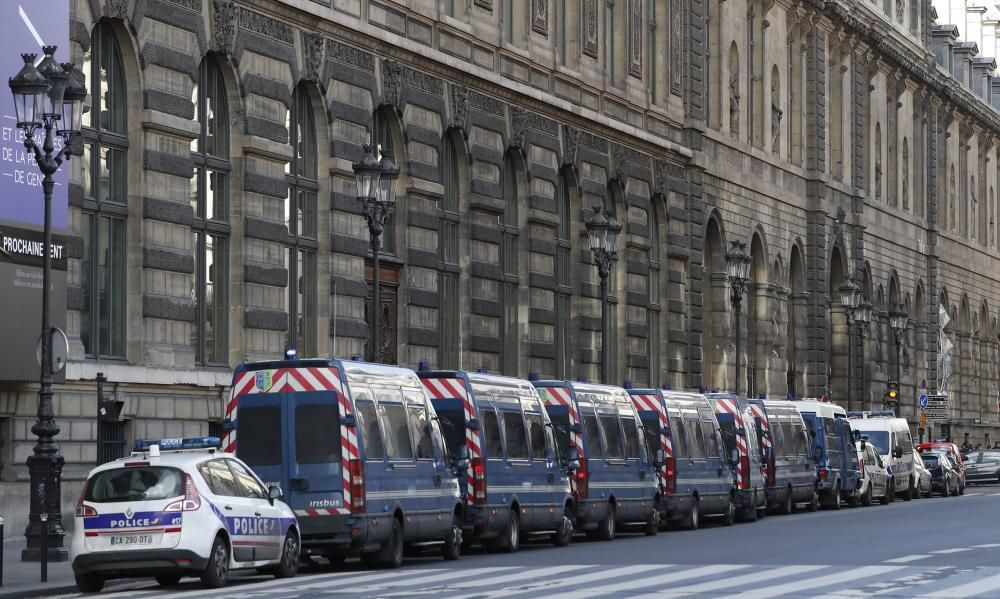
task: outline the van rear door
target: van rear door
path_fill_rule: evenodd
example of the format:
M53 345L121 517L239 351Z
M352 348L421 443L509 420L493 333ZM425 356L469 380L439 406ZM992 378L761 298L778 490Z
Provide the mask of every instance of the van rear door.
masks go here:
M253 469L256 474L268 485L277 485L287 493L290 487L286 465L285 452L287 433L283 415L284 405L282 393L259 393L240 396L238 400L236 424L238 442L236 446L236 455Z
M297 391L286 394L285 411L289 481L289 492L286 500L293 510L318 510L319 514L327 514L345 508L344 495L344 477L342 461L341 428L337 392L333 390Z

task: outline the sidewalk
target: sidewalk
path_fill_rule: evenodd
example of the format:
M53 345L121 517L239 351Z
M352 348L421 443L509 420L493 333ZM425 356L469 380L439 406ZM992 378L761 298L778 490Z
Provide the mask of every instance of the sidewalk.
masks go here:
M48 564L48 583L40 583L40 562L21 562L21 552L27 543L23 538L5 539L3 546L3 577L0 589L0 599L18 599L26 597L35 597L76 592L75 581L69 561Z

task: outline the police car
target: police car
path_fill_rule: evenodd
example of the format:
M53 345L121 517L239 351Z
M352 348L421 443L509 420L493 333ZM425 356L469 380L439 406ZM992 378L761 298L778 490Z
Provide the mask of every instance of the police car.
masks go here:
M225 585L232 569L256 568L281 578L294 576L298 570L300 547L299 528L294 514L283 501L280 487L266 487L240 459L219 450L221 443L217 437L136 441L131 456L94 468L85 483L76 507L71 547L72 566L79 591L98 592L109 578L153 576L161 586L175 585L184 576L199 576L204 586L214 589Z

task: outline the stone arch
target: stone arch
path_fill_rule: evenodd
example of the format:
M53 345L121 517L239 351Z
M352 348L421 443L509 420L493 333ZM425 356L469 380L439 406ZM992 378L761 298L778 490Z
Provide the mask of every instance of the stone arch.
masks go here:
M518 376L527 363L526 352L521 352L521 341L524 337L528 321L526 307L521 305L522 289L526 284L528 276L528 263L520 258L527 255L527 239L520 234L526 221L526 212L528 192L528 170L523 152L519 148L509 147L505 154L501 174L502 206L498 224L501 234L499 253L501 280L498 284L500 309L499 322L499 354L497 367L500 373L510 376Z
M707 218L704 236L704 248L703 252L704 310L702 370L702 386L709 388L728 388L732 381L727 383L728 362L731 355L730 345L731 331L729 320L729 311L728 282L725 263L725 238L721 218L718 212L714 212Z
M558 287L556 295L556 352L554 377L565 380L574 379L579 373L580 356L575 349L583 347L579 324L582 307L578 304L583 301L578 291L581 279L580 269L590 265L583 265L574 253L574 247L578 250L589 247L586 230L580 217L583 212L577 169L567 164L560 169L557 191L557 213L560 221L556 233L556 274Z
M797 398L805 390L806 358L808 350L805 327L807 321L808 299L806 284L804 254L801 241L797 239L792 246L789 260L788 279L789 294L788 299L786 337L787 341L786 358L786 392Z
M440 368L459 369L469 361L471 313L470 275L467 268L463 268L463 257L471 253L471 225L467 216L471 177L470 159L463 129L452 126L443 133L438 161L443 194L439 203L437 232L439 260L436 289L438 304L436 324L437 334L437 350L433 355L434 361ZM431 355L428 347L422 355L411 355L411 362L430 361ZM426 322L423 327L432 328L432 322Z
M839 301L839 288L843 283L847 273L847 264L839 245L835 245L831 253L827 294L827 319L828 329L827 392L831 401L843 406L847 406L848 374L848 331L846 314L842 305Z
M667 288L666 263L664 251L669 234L669 217L667 196L661 192L651 197L649 219L649 259L650 269L648 282L649 296L649 339L650 359L649 366L650 386L655 387L665 384L680 386L683 382L674 380L668 365L669 348L668 341L668 332L669 328L664 308L667 300Z
M771 301L773 288L770 282L768 267L769 260L763 231L758 227L752 235L750 246L751 261L750 284L743 301L747 334L747 341L743 356L738 356L745 364L747 397L754 397L761 391L766 392L768 387L768 372L772 336Z
M613 304L609 314L609 331L607 337L609 349L606 355L610 356L610 362L607 366L609 381L601 381L609 384L622 381L624 376L625 342L624 327L627 320L626 311L627 307L625 283L627 278L626 268L627 254L626 238L627 208L625 200L625 179L614 178L608 181L604 204L605 211L616 219L622 229L617 248L618 256L611 270L608 283L610 297L618 298L618 302Z

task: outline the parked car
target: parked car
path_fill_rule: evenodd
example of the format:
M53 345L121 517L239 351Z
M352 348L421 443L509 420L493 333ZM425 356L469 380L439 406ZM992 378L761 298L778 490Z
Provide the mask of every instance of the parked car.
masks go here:
M778 513L789 514L795 505L805 503L814 510L818 504L818 496L816 492L816 468L810 449L811 442L801 415L793 403L785 400L757 400L749 400L753 418L753 426L758 436L767 484L767 501Z
M802 416L812 440L811 448L817 467L817 487L823 506L828 509L840 509L840 500L845 497L850 501L852 497L858 497L860 470L852 429L843 408L827 402L816 400L800 400L793 403Z
M1000 482L1000 451L979 451L968 454L965 458L965 476L967 484L978 483L996 483Z
M926 451L920 455L924 464L930 472L932 477L932 490L940 493L942 497L954 496L958 494L959 478L954 466L954 462L948 454L943 452L932 452Z
M459 480L466 506L462 538L467 542L476 540L495 550L517 552L522 536L548 536L558 546L568 545L572 539L576 510L563 460L559 458L550 420L534 386L526 380L508 377L461 371L420 371L419 376L441 421L447 449L452 462L461 464Z
M961 480L959 494L964 494L965 488L965 459L958 445L950 442L940 441L923 443L918 445L918 450L922 453L926 451L946 451L951 457L959 473Z
M870 506L875 498L884 505L888 503L889 475L879 451L863 436L856 444L859 464L861 468L861 474L860 503L865 506Z
M917 497L931 497L932 493L932 489L931 476L930 472L924 464L919 453L916 449L911 449L914 456L914 475L917 492Z
M901 498L908 502L914 494L912 471L913 467L912 440L909 425L905 419L896 417L893 411L885 410L878 412L853 412L848 414L853 430L859 431L861 435L867 435L869 444L877 448L886 467L890 473L889 488L889 495L895 498Z

